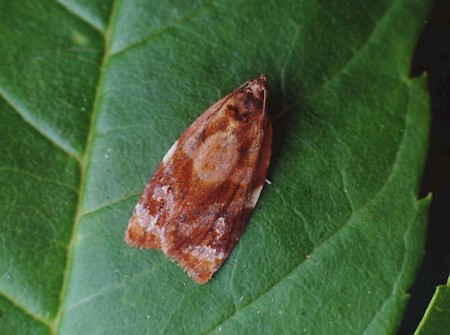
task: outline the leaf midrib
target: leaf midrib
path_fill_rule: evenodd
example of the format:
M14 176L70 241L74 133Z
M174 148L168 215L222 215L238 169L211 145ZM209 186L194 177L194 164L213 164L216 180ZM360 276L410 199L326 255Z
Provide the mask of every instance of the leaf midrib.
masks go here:
M84 196L87 180L87 172L89 171L90 159L92 155L93 140L96 130L95 124L98 116L99 104L104 84L105 71L104 70L110 58L110 46L113 24L115 20L119 1L114 0L112 5L107 27L103 35L104 39L103 57L99 68L100 72L96 89L95 100L93 105L86 144L86 149L80 163L80 190L78 196L78 200L77 207L71 234L68 246L68 251L66 259L66 266L64 270L64 276L61 288L59 304L55 319L52 324L52 333L58 335L64 311L65 301L67 294L67 288L70 277L73 251L77 229L83 215L84 201ZM69 12L78 17L80 17L70 10ZM89 22L82 18L83 22Z

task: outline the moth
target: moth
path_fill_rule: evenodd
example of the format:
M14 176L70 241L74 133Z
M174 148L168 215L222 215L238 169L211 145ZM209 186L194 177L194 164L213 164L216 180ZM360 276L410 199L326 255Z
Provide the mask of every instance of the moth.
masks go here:
M190 277L199 284L205 284L219 268L230 253L243 233L262 190L266 178L271 154L272 140L272 128L267 111L267 76L261 75L256 79L250 80L212 105L187 128L163 158L147 185L134 210L129 222L124 239L130 246L161 250L185 269Z

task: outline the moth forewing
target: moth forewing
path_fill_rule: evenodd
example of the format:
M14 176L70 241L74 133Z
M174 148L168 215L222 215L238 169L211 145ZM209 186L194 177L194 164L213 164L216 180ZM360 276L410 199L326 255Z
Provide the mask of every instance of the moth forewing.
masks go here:
M164 157L147 185L134 210L125 235L125 240L129 245L137 247L161 249L164 253L178 262L198 284L206 283L219 268L236 244L243 232L260 195L266 177L270 159L272 142L272 127L266 110L267 88L267 78L262 74L259 78L248 81L209 108L192 123L179 138Z

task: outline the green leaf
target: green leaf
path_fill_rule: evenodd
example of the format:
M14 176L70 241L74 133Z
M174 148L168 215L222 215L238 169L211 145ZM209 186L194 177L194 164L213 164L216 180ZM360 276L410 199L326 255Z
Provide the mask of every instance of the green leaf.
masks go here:
M445 334L450 328L450 277L446 285L438 286L434 295L427 309L423 318L414 334L419 335Z
M429 199L416 200L427 144L429 109L425 78L409 79L409 70L414 47L429 9L426 0L392 0L355 2L297 1L184 1L113 1L64 0L16 1L0 0L0 217L0 334L295 334L393 334L401 321L409 289L422 256ZM210 283L200 287L159 251L132 249L122 241L130 213L154 168L184 129L208 106L246 80L262 74L267 73L271 87L271 112L274 123L274 144L269 179L254 214L240 242Z

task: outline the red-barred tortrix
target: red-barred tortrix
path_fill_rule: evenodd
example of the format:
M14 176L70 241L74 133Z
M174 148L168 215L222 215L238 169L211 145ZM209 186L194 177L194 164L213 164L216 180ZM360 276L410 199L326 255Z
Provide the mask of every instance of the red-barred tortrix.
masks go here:
M203 284L210 280L233 249L243 232L260 195L267 173L271 154L272 138L272 128L266 109L267 91L267 79L265 74L256 79L250 80L211 106L195 121L184 132L166 154L147 185L132 214L124 240L131 246L145 248L161 249L165 254L178 262L197 283Z

